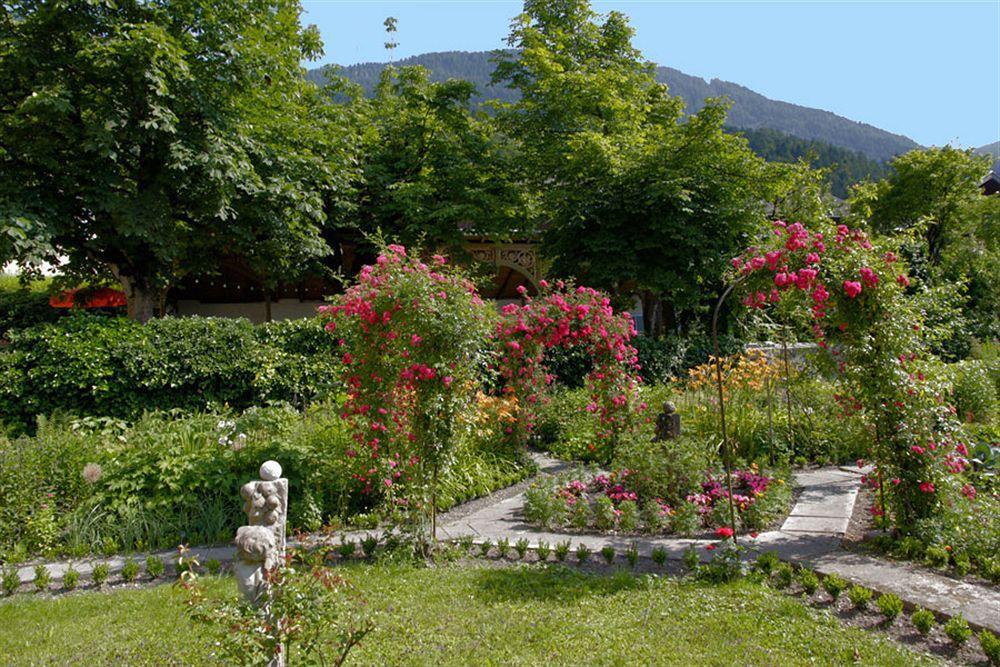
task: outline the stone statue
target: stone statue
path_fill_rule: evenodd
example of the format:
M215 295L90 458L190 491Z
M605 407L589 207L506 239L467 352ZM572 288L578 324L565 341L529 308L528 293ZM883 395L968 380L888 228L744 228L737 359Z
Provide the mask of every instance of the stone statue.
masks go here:
M653 441L658 442L678 438L681 432L680 415L676 413L675 406L668 401L663 404L663 411L657 416Z
M259 469L261 480L248 482L240 490L249 525L238 528L235 540L237 551L234 569L240 593L247 602L259 603L266 588L266 571L280 564L284 556L287 512L288 480L281 477L282 468L276 461L267 461Z

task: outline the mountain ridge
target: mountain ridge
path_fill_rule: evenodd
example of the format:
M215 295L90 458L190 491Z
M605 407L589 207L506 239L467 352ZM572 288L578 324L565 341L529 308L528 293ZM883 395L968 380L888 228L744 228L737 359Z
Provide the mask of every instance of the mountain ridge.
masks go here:
M709 97L728 97L732 102L727 124L742 129L757 129L766 128L781 131L801 139L819 141L861 153L872 159L883 162L899 154L921 146L910 138L824 110L769 98L743 85L716 78L708 80L665 66L656 66L656 80L667 85L671 94L684 98L689 114L698 111ZM476 104L492 98L510 102L517 99L516 91L489 83L495 65L491 61L495 53L482 51L445 51L420 54L396 61L396 66L421 65L430 70L432 79L442 81L451 78L465 79L476 85L479 94L473 100ZM335 66L343 76L359 84L370 94L378 80L379 74L388 62L366 62L345 66ZM328 66L308 71L307 76L318 83L324 83Z

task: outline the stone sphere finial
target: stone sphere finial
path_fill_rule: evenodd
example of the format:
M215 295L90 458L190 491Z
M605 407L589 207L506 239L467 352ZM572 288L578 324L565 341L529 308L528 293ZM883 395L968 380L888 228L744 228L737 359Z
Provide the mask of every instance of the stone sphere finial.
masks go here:
M669 401L665 401L663 405L663 411L668 414L674 413L676 409L673 403Z
M260 468L259 471L260 478L265 481L273 481L279 479L282 473L282 467L277 461L270 460L263 463Z

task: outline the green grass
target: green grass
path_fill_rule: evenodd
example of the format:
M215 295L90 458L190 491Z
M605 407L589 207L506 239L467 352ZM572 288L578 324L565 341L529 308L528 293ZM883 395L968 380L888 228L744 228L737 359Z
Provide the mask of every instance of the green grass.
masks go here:
M877 634L840 625L834 618L773 590L746 582L720 586L650 577L584 575L559 566L498 568L449 566L438 568L357 565L346 567L348 576L366 595L377 616L377 629L354 656L354 664L460 665L555 664L657 664L730 665L738 657L740 664L776 665L839 664L859 664L898 665L934 664ZM170 585L145 590L79 594L53 601L23 595L0 604L0 652L6 664L209 664L210 650L201 628L188 623L181 605L183 594ZM215 595L234 595L233 579L209 579L208 589Z

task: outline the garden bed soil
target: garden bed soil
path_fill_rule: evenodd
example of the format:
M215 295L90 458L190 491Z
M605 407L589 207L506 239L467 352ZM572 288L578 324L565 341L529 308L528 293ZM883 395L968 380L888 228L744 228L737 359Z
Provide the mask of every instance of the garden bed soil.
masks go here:
M962 647L957 647L952 643L944 632L941 624L942 618L938 619L939 623L925 636L919 633L908 620L913 610L908 604L903 613L889 625L878 611L873 600L865 610L854 609L844 592L836 602L821 588L811 596L807 596L797 583L785 590L790 595L801 598L803 602L816 609L825 610L843 623L872 632L883 632L893 640L917 652L933 656L951 665L979 665L986 667L990 664L976 637L971 637Z

